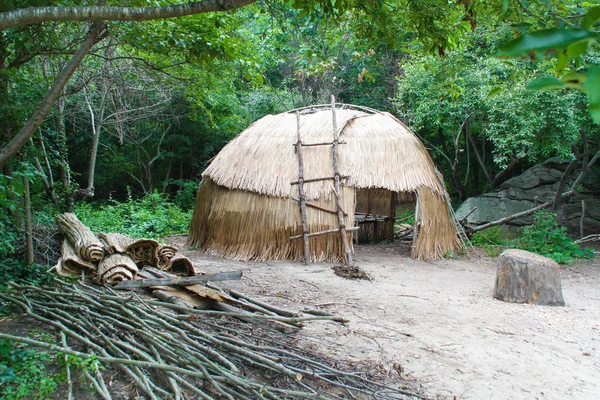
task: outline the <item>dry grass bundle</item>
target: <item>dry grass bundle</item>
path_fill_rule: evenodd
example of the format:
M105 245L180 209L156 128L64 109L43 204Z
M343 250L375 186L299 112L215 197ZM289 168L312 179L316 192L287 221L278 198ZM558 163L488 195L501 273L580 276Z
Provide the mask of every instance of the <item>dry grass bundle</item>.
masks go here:
M419 215L416 217L421 223L417 233L418 237L412 252L412 257L425 260L434 259L440 259L450 252L459 252L462 248L462 244L457 235L455 225L447 204L445 198L435 193L429 189L424 187L418 190L418 205Z
M302 234L302 224L298 203L292 199L260 195L239 190L230 190L214 184L205 178L201 184L196 201L194 216L192 220L188 245L205 248L209 254L227 257L238 260L281 260L285 259L300 260L303 256L302 240L289 240L290 236ZM340 236L337 233L309 238L312 261L339 261L343 259L344 251ZM307 212L309 232L317 232L338 227L337 216L311 207ZM342 190L342 207L350 212L345 219L346 226L351 227L354 223L354 190L345 186ZM313 203L328 209L336 209L333 197L312 200Z

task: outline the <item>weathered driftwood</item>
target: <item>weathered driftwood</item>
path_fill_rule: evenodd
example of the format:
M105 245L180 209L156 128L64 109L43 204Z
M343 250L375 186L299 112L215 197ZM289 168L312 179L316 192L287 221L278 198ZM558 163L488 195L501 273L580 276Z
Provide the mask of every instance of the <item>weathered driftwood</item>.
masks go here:
M591 234L593 235L589 235L577 240L575 240L575 243L579 244L581 243L597 241L600 241L600 234Z
M110 284L122 281L134 279L137 274L138 269L131 257L125 254L115 253L103 258L98 265L97 276L97 282L104 284Z
M201 298L190 293L185 289L167 287L159 289L152 290L152 295L160 300L173 304L197 309L206 310L213 308L215 301L207 298Z
M124 281L115 286L115 289L125 289L145 287L156 286L169 286L173 285L182 286L187 286L199 283L200 282L212 281L231 280L241 279L242 271L231 271L222 273L210 274L181 278L179 277L169 278L142 279L138 280Z
M510 249L503 252L498 259L497 274L493 297L503 301L517 303L528 303L540 305L565 305L562 293L559 266L555 261L537 254L522 250Z
M82 271L89 275L94 274L96 270L96 265L88 261L83 259L76 253L69 240L64 240L62 247L62 255L55 268L58 274L65 276L76 275L81 275Z
M157 289L165 292L169 292L170 295L178 297L181 300L196 308L207 309L211 308L215 301L221 302L226 300L224 295L215 290L199 284L195 284L179 288L170 286L151 286L150 289ZM177 278L177 276L153 267L145 267L138 275L145 279L164 278Z
M59 229L69 241L72 245L77 255L85 260L93 262L98 262L104 257L104 247L102 242L93 234L91 230L80 221L75 214L69 213L65 213L56 217L56 222Z

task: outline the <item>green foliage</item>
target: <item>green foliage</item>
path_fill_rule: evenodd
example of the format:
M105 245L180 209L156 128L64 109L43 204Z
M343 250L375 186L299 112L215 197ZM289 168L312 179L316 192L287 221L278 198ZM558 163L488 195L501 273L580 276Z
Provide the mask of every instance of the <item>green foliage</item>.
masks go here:
M581 249L567 234L566 228L558 225L555 219L556 215L546 210L541 210L534 214L533 224L525 227L522 236L514 241L514 247L536 253L550 258L562 264L567 263L576 258L589 258L593 257L593 251L590 249Z
M3 339L0 343L0 396L4 399L8 400L29 399L49 399L57 387L56 377L50 374L46 369L46 363L50 362L52 358L49 353L31 350L21 347L16 346L13 342Z
M495 257L508 248L516 248L536 253L552 259L563 264L578 258L593 258L593 251L589 249L581 249L567 234L566 228L558 225L555 219L556 215L546 210L540 210L534 214L533 223L524 227L520 235L516 238L512 239L498 226L491 227L485 230L477 232L472 236L471 241L473 245L482 247L490 256Z
M129 198L126 202L111 201L100 206L90 203L81 203L76 206L75 212L82 222L88 226L95 232L116 232L138 238L143 237L158 239L173 234L178 234L187 232L191 215L191 211L183 212L181 208L169 201L164 195L155 192L140 199Z
M600 124L600 67L589 61L588 52L600 43L600 33L595 26L600 17L600 7L590 7L588 3L586 13L581 15L582 9L578 9L571 14L571 19L562 19L561 24L557 27L526 33L504 45L496 55L500 57L508 57L517 58L521 57L542 58L547 57L553 60L555 74L563 79L540 78L531 83L529 87L536 90L571 88L579 90L588 95L590 114L596 123ZM578 27L573 21L581 21Z
M30 164L20 163L10 177L0 174L0 288L4 287L9 281L27 280L36 283L46 282L50 277L43 272L49 267L36 264L29 265L25 262L23 253L24 249L23 231L22 222L24 217L22 214L24 189L23 178L28 178L32 183L37 177L37 173ZM4 312L0 306L0 314ZM33 222L39 222L36 218Z
M414 221L415 215L414 209L408 208L409 207L397 206L395 213L396 217L395 230L398 228L397 224L401 224L414 225Z
M587 111L587 99L581 92L564 89L560 91L533 91L525 89L529 80L548 68L547 61L528 60L508 61L490 58L497 48L511 33L507 26L494 30L479 28L471 34L467 48L447 53L443 58L430 56L405 58L401 64L403 75L398 78L398 93L394 101L397 114L413 128L423 139L454 192L466 197L487 190L492 181L485 176L481 163L492 178L514 160L518 160L522 166L556 156L566 159L571 159L573 146L582 146L581 131L589 132L588 139L597 135L597 130ZM474 145L479 150L479 159L473 150ZM473 141L466 137L467 131Z
M510 247L511 241L507 239L500 226L494 226L481 231L474 233L471 239L471 243L475 246L480 246L492 257L497 257L502 251L508 247Z
M196 194L198 187L199 183L193 180L189 181L185 181L181 182L181 189L179 189L173 199L174 204L178 206L181 210L188 211L193 210L195 203Z

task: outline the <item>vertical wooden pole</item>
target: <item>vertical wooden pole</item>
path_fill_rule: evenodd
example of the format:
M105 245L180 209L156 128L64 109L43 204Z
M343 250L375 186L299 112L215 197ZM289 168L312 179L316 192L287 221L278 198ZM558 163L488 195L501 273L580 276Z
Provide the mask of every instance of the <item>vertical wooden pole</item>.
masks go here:
M310 253L308 235L308 230L306 206L306 200L303 183L304 184L303 154L303 147L301 139L300 126L300 115L298 111L296 111L297 127L297 141L296 148L298 159L299 170L298 183L299 200L302 219L302 234L304 250L304 264L307 265L310 259Z
M334 189L336 200L336 205L341 237L345 252L346 258L346 263L351 266L353 263L352 251L347 237L347 233L344 220L344 213L341 202L341 183L338 159L338 148L339 134L337 127L335 105L335 96L332 95L332 112L333 134L334 138L333 143L332 154L334 178Z
M416 201L415 212L414 223L413 232L412 253L414 253L417 243L418 239L419 229L418 224L420 216L420 208L418 192L416 190L415 193L415 197Z
M26 256L27 264L33 264L34 260L34 254L32 232L31 204L30 197L29 176L23 176L24 192L24 206L26 226L26 230L25 234L26 238Z
M585 200L582 200L581 205L582 209L581 209L580 228L580 238L583 238L584 236L584 227L585 209Z

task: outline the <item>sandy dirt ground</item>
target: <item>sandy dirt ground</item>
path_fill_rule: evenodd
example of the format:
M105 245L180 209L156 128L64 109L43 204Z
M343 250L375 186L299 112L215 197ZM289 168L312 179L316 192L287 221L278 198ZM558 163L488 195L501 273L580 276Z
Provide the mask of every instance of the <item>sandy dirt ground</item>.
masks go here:
M600 399L600 259L580 265L570 265L561 270L565 307L550 307L505 303L492 298L496 263L488 257L430 262L408 259L406 249L398 244L356 246L356 256L359 266L372 277L373 281L345 279L334 275L331 264L303 264L286 262L236 262L208 256L198 251L184 251L198 267L209 273L240 269L244 271L243 280L220 283L222 287L238 289L265 301L292 309L319 308L347 317L352 321L346 325L318 321L310 322L301 333L301 342L336 357L355 360L375 360L391 370L401 370L404 377L419 384L429 397L444 399ZM185 237L174 239L182 250Z

